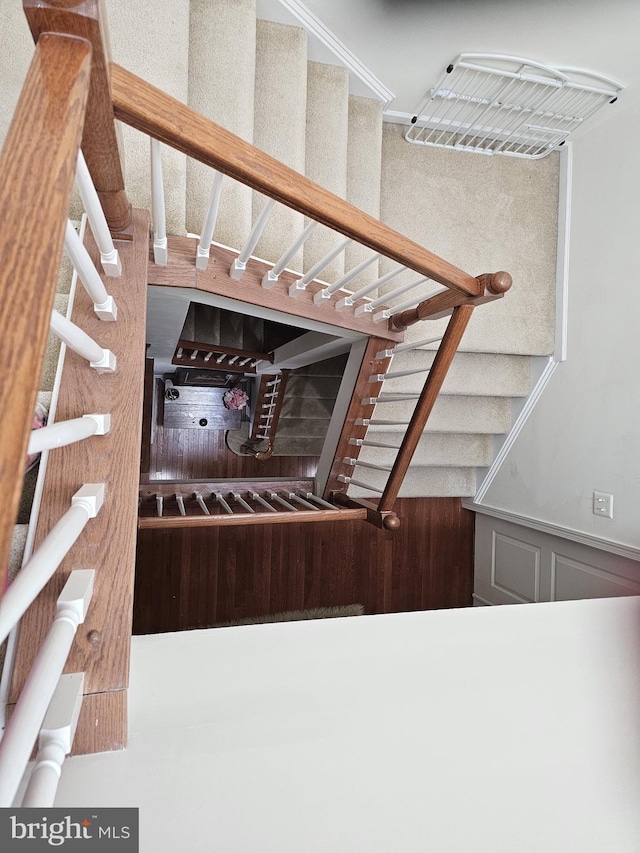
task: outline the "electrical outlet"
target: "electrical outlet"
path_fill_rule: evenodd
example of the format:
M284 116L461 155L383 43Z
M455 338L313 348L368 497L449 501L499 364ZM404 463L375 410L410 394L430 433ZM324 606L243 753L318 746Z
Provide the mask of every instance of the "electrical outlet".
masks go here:
M593 514L596 515L613 519L613 495L597 491L593 491Z

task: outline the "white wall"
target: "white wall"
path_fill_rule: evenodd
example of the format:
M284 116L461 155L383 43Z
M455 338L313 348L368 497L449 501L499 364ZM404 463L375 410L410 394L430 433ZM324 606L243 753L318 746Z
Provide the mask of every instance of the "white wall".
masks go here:
M575 143L570 264L568 358L557 370L482 504L634 547L640 547L638 511L640 504L640 359L638 266L640 174L637 139L640 132L640 108L627 109ZM592 515L593 489L614 494L614 516L612 520Z
M130 746L126 752L71 759L64 768L57 806L140 806L142 853L232 851L236 853L327 853L436 851L440 853L637 853L640 830L640 729L640 598L441 611L200 631L133 638L130 693Z

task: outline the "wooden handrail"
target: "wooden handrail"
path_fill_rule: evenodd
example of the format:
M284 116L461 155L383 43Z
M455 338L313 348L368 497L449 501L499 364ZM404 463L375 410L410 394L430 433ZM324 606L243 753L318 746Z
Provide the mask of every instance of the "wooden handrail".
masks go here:
M89 97L82 141L82 149L109 226L112 232L123 232L131 226L131 207L126 195L118 141L110 92L109 70L110 58L107 23L103 0L23 0L23 8L33 36L36 43L43 32L53 32L81 37L90 42L93 48Z
M410 424L406 432L382 496L378 505L378 511L382 513L391 511L412 458L451 364L474 309L474 305L463 305L454 308L453 313L421 394L414 410Z
M28 441L55 292L57 275L89 89L91 44L78 38L47 34L38 42L0 159L0 219L3 225L0 231L0 358L3 374L0 390L0 469L3 485L0 492L0 597L3 591L14 522L18 509ZM26 222L36 238L29 239L20 231Z
M118 65L111 64L111 88L115 114L118 119L228 176L325 225L387 257L461 293L473 296L481 295L481 286L475 278L432 253L238 137Z
M389 329L395 331L404 331L407 327L425 319L430 319L434 320L449 315L455 307L463 305L477 306L503 297L512 285L512 279L510 273L500 271L495 273L483 274L476 278L482 290L478 297L466 297L458 292L448 291L440 293L422 302L415 308L405 311L390 318L389 323Z

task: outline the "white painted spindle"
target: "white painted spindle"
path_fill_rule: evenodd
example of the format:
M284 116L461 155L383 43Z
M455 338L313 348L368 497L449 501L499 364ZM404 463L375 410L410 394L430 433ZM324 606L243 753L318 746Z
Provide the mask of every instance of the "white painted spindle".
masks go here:
M294 297L305 290L308 285L341 253L354 241L348 238L339 243L319 261L303 276L292 284L289 289L289 296Z
M210 254L210 249L218 213L223 177L221 173L215 172L208 208L202 230L201 238L197 248L196 267L201 270L205 270L208 265Z
M311 221L292 245L281 257L272 269L263 276L262 283L262 287L269 289L278 281L280 275L284 271L288 264L294 257L318 224L316 221Z
M50 579L83 530L90 518L95 518L102 506L104 499L104 484L91 484L83 486L72 498L71 506L51 530L5 592L0 609L0 643L3 641Z
M379 306L387 303L391 300L407 292L429 280L428 277L422 277L399 288L376 299L357 307L355 311L355 316L360 316L365 313L369 313Z
M160 143L151 137L151 189L152 215L154 234L153 248L154 256L155 265L166 266L168 258L166 227L166 217Z
M348 476L342 475L338 475L337 479L342 482L348 485L351 484L358 486L367 490L382 494L382 490L378 488Z
M304 496L308 501L313 501L327 509L337 511L337 507L321 498L311 492L305 492Z
M234 500L238 502L248 513L255 514L255 510L243 499L239 493L233 493Z
M194 494L195 498L198 504L206 516L211 514L201 494Z
M420 393L401 393L399 392L395 394L382 394L377 397L362 398L362 405L375 405L380 403L395 402L403 402L412 400L416 400L420 397Z
M156 511L157 517L163 517L163 504L164 502L162 494L156 494L155 499L156 497Z
M427 367L428 368L391 372L384 374L375 374L369 377L369 382L384 382L382 381L409 376L416 375L423 373L429 372L431 368Z
M49 425L40 429L31 431L28 448L29 455L68 445L95 435L104 435L110 431L111 419L109 414L91 414L78 418Z
M299 504L306 509L317 511L320 511L318 507L297 495L296 493L292 492L288 492L287 497L289 500Z
M342 299L336 303L335 308L339 310L353 306L356 301L368 295L387 283L397 276L401 273L407 270L407 266L401 266L376 280L370 284L360 289L355 293Z
M379 419L357 418L354 423L357 425L365 426L374 425L398 425L407 426L412 422L408 421L390 420Z
M277 509L271 505L266 501L256 492L251 492L251 499L255 501L269 511L276 513Z
M105 275L112 277L120 277L122 272L121 263L118 252L114 245L112 237L101 205L82 152L79 150L76 174L76 182L91 229L100 253L101 263Z
M88 294L94 304L94 311L99 318L105 321L115 321L117 317L117 307L113 297L109 296L97 270L87 250L71 222L67 220L65 229L64 248Z
M99 346L96 342L81 329L54 309L51 315L50 330L71 349L87 360L92 368L99 373L111 373L115 371L117 362L116 357L112 352Z
M348 444L356 446L370 446L390 449L399 450L401 446L382 442L379 442L367 439L362 439L350 438Z
M72 571L58 599L56 616L43 643L38 652L0 744L0 807L7 808L12 805L37 736L63 670L79 624L84 622L93 591L94 571L85 569Z
M232 509L221 493L214 493L215 499L227 514L234 514Z
M64 760L71 751L83 699L84 673L74 673L61 676L48 708L40 731L38 750L33 769L21 804L22 808L45 808L53 806Z
M329 300L331 296L355 278L375 261L380 258L380 254L376 253L371 257L365 260L328 287L318 292L314 295L314 304L320 304L324 301Z
M298 511L297 508L273 491L269 491L267 494L269 499L279 504L285 508L294 512Z
M185 509L183 497L177 494L175 495L179 510L181 516L186 516L186 511Z
M345 464L351 466L357 466L366 467L372 469L390 472L392 470L392 466L382 465L375 463L366 462L359 459L345 457L342 461Z
M253 252L260 238L265 227L272 209L275 203L274 199L268 199L265 204L252 229L237 259L235 259L230 269L229 274L232 279L237 280L241 278L247 263Z
M442 341L442 336L441 336L424 339L416 342L410 342L405 344L401 344L390 349L386 349L378 352L375 357L377 359L390 357L402 352L414 350L427 345Z

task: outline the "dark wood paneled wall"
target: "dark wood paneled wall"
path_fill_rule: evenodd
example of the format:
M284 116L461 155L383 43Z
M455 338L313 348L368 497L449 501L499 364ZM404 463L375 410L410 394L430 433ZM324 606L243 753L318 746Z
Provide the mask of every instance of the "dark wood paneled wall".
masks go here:
M155 633L207 627L229 620L295 609L362 603L367 614L468 606L471 602L473 579L473 514L463 509L459 499L448 498L398 500L398 512L403 522L398 532L381 531L364 522L257 526L211 529L139 530L133 633Z

